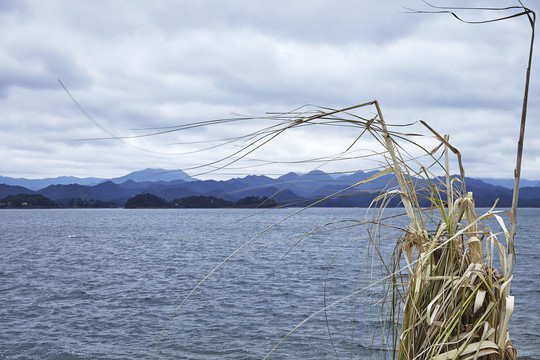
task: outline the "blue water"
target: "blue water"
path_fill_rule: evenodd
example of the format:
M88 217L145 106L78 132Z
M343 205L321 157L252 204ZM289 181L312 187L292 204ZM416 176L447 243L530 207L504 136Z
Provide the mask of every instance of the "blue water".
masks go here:
M313 209L278 224L254 239L203 283L177 313L166 329L156 350L156 345L165 326L186 295L219 263L258 233L297 210L281 209L264 212L252 210L174 210L76 209L72 210L0 210L0 359L151 359L153 355L158 359L261 359L295 326L324 306L325 283L328 304L348 294L377 276L377 269L360 272L376 253L366 251L365 227L349 222L323 227L304 240L298 236L326 223L342 219L364 219L366 209ZM362 294L354 317L354 297L330 309L327 315L332 337L330 341L324 314L317 315L298 329L271 354L270 359L380 358L380 351L369 349L373 339L370 331L378 326L377 288ZM540 352L540 308L538 284L540 271L539 244L533 230L540 219L540 209L520 209L518 235L516 240L517 264L512 287L516 305L511 324L511 337L520 355L537 356ZM382 247L391 252L391 243Z

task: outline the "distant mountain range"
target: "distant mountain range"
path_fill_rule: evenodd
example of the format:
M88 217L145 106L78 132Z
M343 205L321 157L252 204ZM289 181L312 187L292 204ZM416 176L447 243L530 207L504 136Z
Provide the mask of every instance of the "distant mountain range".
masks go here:
M67 185L71 184L88 185L93 186L108 181L118 184L124 183L126 181L131 180L137 182L153 182L162 181L166 182L178 180L189 181L196 181L187 174L180 170L169 170L148 168L144 170L132 172L124 176L110 179L92 177L82 178L71 176L64 176L52 178L36 179L15 178L0 176L0 184L26 187L31 190L38 190L46 187L50 185Z
M113 202L119 206L123 206L127 199L138 194L147 193L155 195L169 201L190 196L213 196L231 201L236 201L247 196L270 197L281 205L303 206L348 187L372 175L375 172L358 172L353 174L334 177L320 171L315 171L305 174L289 173L275 179L265 176L250 175L246 177L220 181L212 180L199 180L191 178L184 171L170 171L162 169L146 169L111 179L66 177L43 179L32 179L0 177L0 200L8 195L25 194L40 194L61 204L75 198ZM501 208L511 206L513 180L499 180L466 178L467 190L473 192L477 206L491 206L498 197ZM344 191L338 196L324 201L320 206L368 206L385 184L394 179L390 174L378 181ZM521 184L519 206L532 207L540 207L540 181L523 180Z

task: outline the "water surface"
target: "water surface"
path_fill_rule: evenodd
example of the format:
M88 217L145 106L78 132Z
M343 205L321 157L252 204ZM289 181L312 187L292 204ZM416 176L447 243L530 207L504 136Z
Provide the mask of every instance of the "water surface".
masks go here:
M295 326L330 303L353 292L376 277L378 270L360 272L375 254L366 250L365 227L346 222L320 228L326 230L342 227L339 231L319 231L306 238L297 237L325 224L342 219L359 220L365 217L366 209L314 209L279 223L296 209L280 209L263 212L251 210L186 210L67 209L63 210L0 210L1 257L0 270L0 359L150 359L164 327L184 298L218 264L257 234L263 232L244 247L197 289L169 324L155 353L157 359L261 359ZM372 341L378 342L369 331L377 328L378 308L375 303L381 289L374 288L357 299L359 305L354 313L354 297L329 310L327 316L332 337L330 341L324 314L318 315L297 330L271 355L270 359L331 359L339 357L364 359L379 358L380 352L369 349ZM517 302L511 325L511 337L521 356L540 354L540 312L538 282L540 270L540 258L534 228L540 217L540 209L520 209L518 236L516 240L517 264L512 291ZM390 252L394 245L387 241L383 248Z

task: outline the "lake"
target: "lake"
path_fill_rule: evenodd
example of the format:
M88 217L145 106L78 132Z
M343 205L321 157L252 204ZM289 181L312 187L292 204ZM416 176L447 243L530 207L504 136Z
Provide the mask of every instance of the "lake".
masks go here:
M377 255L367 246L366 227L357 223L366 217L367 210L358 208L316 208L282 221L298 209L275 209L268 211L241 209L181 209L147 210L106 209L0 210L1 258L0 267L0 359L152 359L261 359L297 325L324 307L377 278L379 269L369 267L370 258ZM270 355L269 359L291 359L380 358L382 349L378 349L377 329L380 316L376 300L381 291L375 287L365 292L358 298L353 297L314 317L296 330ZM511 323L511 337L520 355L535 356L540 353L540 257L538 237L535 228L540 219L540 209L519 209L516 243L517 263L512 288L516 304ZM191 296L168 323L182 301L199 282L227 257L241 247L240 251L213 273ZM383 251L388 255L394 244L383 236Z

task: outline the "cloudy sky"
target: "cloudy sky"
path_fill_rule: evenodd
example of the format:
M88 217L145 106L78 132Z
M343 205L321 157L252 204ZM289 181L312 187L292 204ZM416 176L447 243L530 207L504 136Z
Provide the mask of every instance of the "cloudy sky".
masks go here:
M199 128L158 136L119 140L96 140L105 137L138 135L145 128L159 128L242 115L258 116L270 112L286 112L306 104L338 108L378 99L388 122L402 124L422 119L443 134L448 134L463 155L467 176L512 178L531 28L525 17L484 25L462 24L450 15L411 14L403 7L430 10L421 0L360 1L356 0L211 0L167 1L110 0L82 1L0 0L0 154L0 176L39 178L65 175L114 177L145 168L190 169L234 152L234 147L192 152L216 144L208 141L231 138L263 125L255 121ZM268 161L287 161L339 153L355 134L313 127L249 156ZM540 63L534 61L522 177L540 180ZM237 173L282 174L292 170L305 171L317 165L286 163L272 166L236 169ZM511 13L462 11L458 13L467 20L483 20ZM462 1L466 6L516 6L517 1ZM78 108L58 80L59 78L89 117ZM342 171L339 164L325 166L324 171ZM445 7L450 1L435 0L431 3ZM525 4L533 8L538 4L525 0ZM233 170L219 176L232 176ZM199 170L187 170L192 176Z

